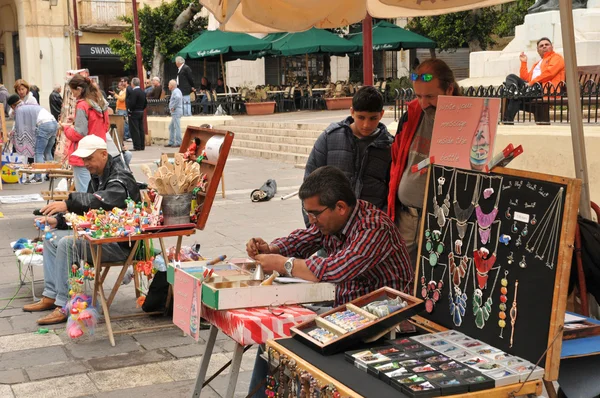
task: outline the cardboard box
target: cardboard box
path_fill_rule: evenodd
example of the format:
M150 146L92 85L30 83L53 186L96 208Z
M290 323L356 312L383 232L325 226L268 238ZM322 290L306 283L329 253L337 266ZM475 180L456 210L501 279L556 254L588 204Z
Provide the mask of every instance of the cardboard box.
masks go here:
M335 300L335 285L331 283L308 283L286 284L275 284L262 287L259 282L249 280L246 276L245 279L231 277L227 277L220 281L213 281L202 283L202 303L208 307L217 310L233 309L292 304L320 302Z

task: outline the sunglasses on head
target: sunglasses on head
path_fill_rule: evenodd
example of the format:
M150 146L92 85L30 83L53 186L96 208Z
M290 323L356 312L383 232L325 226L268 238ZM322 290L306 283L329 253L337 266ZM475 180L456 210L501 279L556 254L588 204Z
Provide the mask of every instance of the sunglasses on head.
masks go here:
M424 82L429 82L433 79L433 75L428 73L423 74L411 73L410 76L411 81L416 81L421 80Z

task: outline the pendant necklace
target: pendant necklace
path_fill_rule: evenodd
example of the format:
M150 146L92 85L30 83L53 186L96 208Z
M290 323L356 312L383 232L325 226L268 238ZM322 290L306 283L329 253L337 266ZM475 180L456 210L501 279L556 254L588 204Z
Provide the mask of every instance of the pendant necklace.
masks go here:
M497 220L490 226L490 230L492 229L494 224L497 224L497 236L495 240L495 247L493 252L490 256L489 250L484 247L477 249L477 237L475 236L473 241L474 243L473 259L477 276L477 286L481 289L485 289L488 278L488 273L493 267L496 261L496 256L499 239L499 234L501 227L501 221Z
M512 306L510 311L511 325L511 332L510 343L509 348L512 348L513 344L514 335L514 331L517 317L517 298L518 284L518 280L516 280L515 283L515 292L514 294Z
M496 178L500 178L500 183L497 194L495 203L492 211L486 214L481 209L480 203L481 197L481 192L478 192L477 203L475 207L475 211L478 222L478 227L481 243L485 244L489 243L491 230L489 228L496 218L498 213L498 206L500 197L500 193L503 180L503 177L495 177L489 176L487 177L482 177L483 179L488 178L490 183L489 187L484 190L483 197L486 199L490 197L493 192L492 183L492 179ZM480 188L480 191L483 186L483 181Z
M428 257L430 265L434 268L437 264L440 256L444 250L444 245L446 234L448 230L448 226L447 225L443 237L441 235L441 230L431 230L429 224L429 216L432 214L427 214L427 228L425 231L425 236L426 240L425 244L425 248L428 253Z
M457 221L457 228L459 236L461 240L465 237L467 229L467 222L471 216L474 210L476 197L477 198L480 176L476 174L476 181L475 186L470 204L465 210L461 208L458 202L457 190L456 188L458 179L458 175L459 171L456 169L454 180L454 193L453 206L455 217ZM466 177L465 178L465 186L464 191L466 191L468 186L468 180L471 173L464 173Z
M441 293L444 285L443 280L448 266L444 266L444 270L442 276L437 283L434 279L434 271L435 267L431 266L431 277L429 282L426 281L424 266L421 266L422 272L421 281L421 295L425 302L425 308L428 313L432 313L437 302L441 297ZM421 255L421 265L422 265L427 258ZM439 265L444 265L440 263Z
M449 170L452 176L449 182L447 191L445 197L441 206L438 204L437 197L439 194L441 196L443 192L443 187L446 182L445 174L446 168L440 167L442 171L442 176L436 179L436 166L433 166L432 177L433 175L433 184L437 183L437 193L434 187L433 203L433 207L434 215L440 228L444 227L447 218L449 214L450 202L450 187L455 175L455 171Z
M469 259L467 256L469 246L473 232L473 227L471 230L471 234L467 240L466 239L467 244L464 255L460 257L461 251L456 249L460 249L462 246L462 240L458 239L455 243L455 248L456 253L451 249L448 254L448 259L449 271L452 278L452 281L455 286L460 284L462 278L464 278L467 273L467 267ZM453 240L453 236L452 219L450 219L450 242L454 241ZM455 265L457 260L459 260L459 264ZM457 243L460 242L460 245Z
M546 266L553 269L555 263L558 241L560 234L559 227L563 198L563 187L561 187L549 206L544 215L531 235L526 243L526 250L532 253L535 251L535 258L542 260L546 259ZM542 245L545 240L546 245L543 249L541 255L539 251Z
M483 293L481 289L477 288L474 291L472 301L473 309L473 313L475 317L475 324L479 329L483 329L485 323L489 318L492 308L493 302L492 298L497 280L501 270L501 265L494 269L497 269L496 275L493 286L489 292L487 300L483 303ZM473 278L474 284L476 283L475 278L475 270L473 270Z
M445 238L450 222L446 227L444 234L440 239L441 232L438 230L430 231L429 226L429 218L430 214L428 214L427 220L428 228L425 233L427 238L426 247L427 250L431 249L428 257L421 256L421 268L422 272L421 281L421 295L425 302L426 311L429 313L433 312L435 304L440 299L443 286L443 279L447 270L447 266L444 265L444 272L437 283L434 279L434 269L439 265L443 265L438 262L440 256L443 252ZM424 262L427 258L431 268L431 274L429 282L426 281Z
M465 283L464 287L461 291L460 285L455 283L451 271L448 275L449 281L449 308L452 319L455 326L461 326L466 310L468 297L467 297L466 293L469 277L464 278ZM466 255L464 257L469 265L466 273L467 277L472 263L468 261ZM452 295L454 290L454 296Z

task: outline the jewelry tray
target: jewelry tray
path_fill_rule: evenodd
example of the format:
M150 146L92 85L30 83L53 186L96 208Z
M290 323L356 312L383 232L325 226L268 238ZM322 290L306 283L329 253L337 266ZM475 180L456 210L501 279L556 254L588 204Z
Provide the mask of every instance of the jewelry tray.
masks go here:
M422 312L425 308L423 300L387 287L384 287L375 291L344 304L320 315L314 319L303 323L291 328L294 338L304 343L323 355L331 355L352 348L358 343L377 336L387 331L405 319ZM346 331L337 325L325 319L328 315L350 310L372 320L371 321L351 331ZM372 302L398 298L406 302L407 306L382 317L378 318L361 308ZM310 336L309 332L318 328L323 328L338 336L327 343L323 343Z

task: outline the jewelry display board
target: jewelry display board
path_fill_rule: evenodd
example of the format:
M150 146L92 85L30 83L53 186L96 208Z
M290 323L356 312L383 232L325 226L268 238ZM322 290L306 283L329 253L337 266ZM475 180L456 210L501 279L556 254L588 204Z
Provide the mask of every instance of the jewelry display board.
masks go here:
M425 299L426 311L422 315L428 320L446 328L457 330L507 352L536 363L550 345L546 357L539 365L546 369L545 380L557 380L568 283L581 184L579 180L501 168L489 174L433 165L429 171L419 244L419 253L416 272L415 296Z

